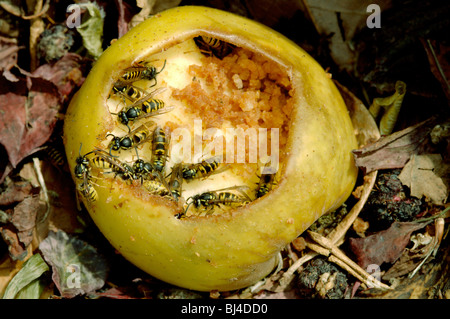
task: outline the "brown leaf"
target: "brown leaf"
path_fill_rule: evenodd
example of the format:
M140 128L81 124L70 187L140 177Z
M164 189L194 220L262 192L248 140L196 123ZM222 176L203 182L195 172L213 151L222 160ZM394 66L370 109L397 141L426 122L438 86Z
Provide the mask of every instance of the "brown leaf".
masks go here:
M404 222L394 222L389 229L378 232L370 236L363 238L350 238L349 241L351 249L355 255L360 266L365 269L368 265L373 264L380 266L384 263L392 263L397 260L410 240L410 236L412 232L422 228L428 224L426 223Z
M8 93L0 97L0 142L6 149L10 163L14 167L24 158L36 151L39 146L46 142L52 133L59 107L59 98L52 92L48 92L48 87L35 83L38 85L33 87L28 96L18 95L14 93Z
M25 48L22 46L18 47L17 41L8 39L6 38L0 37L0 71L3 71L3 75L13 81L18 80L10 73L10 69L17 63L18 50Z
M63 102L71 95L73 91L83 83L84 78L80 69L81 67L82 59L79 55L72 53L68 53L54 64L45 64L41 66L32 73L32 77L42 78L54 84L57 88Z
M10 255L13 260L23 260L27 255L27 251L20 242L18 235L11 224L2 227L0 227L0 232L1 236L5 242L8 246L9 255Z
M22 202L27 196L39 193L40 188L33 187L29 181L18 181L16 182L11 182L6 184L6 189L0 193L0 206L7 206L11 205L15 203Z
M36 218L39 207L39 195L37 194L27 196L12 209L8 209L6 212L10 215L9 223L2 227L0 227L0 232L4 240L8 245L8 249L11 257L15 260L21 260L27 256L27 248L30 244L33 238L33 233L36 222ZM30 194L35 191L40 188L30 189Z
M424 155L413 155L410 160L405 166L399 176L402 183L410 189L411 195L420 199L424 196L429 199L436 205L442 205L446 200L448 196L448 189L446 183L445 176L448 176L449 170L449 165L444 163L440 154L426 154Z
M430 65L430 69L435 77L440 83L449 103L450 103L450 62L449 64L450 46L438 42L434 40L427 40L421 39L423 45L427 54Z
M357 166L364 170L367 173L381 169L389 169L402 168L409 160L412 154L422 154L430 150L429 136L431 131L436 124L436 118L431 118L420 123L389 135L381 138L377 141L353 152Z

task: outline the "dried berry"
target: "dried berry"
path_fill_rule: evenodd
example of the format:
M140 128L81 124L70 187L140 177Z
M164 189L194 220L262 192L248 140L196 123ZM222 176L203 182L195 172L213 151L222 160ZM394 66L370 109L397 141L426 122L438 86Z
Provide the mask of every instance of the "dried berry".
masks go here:
M422 203L420 199L410 197L408 193L408 189L404 187L398 177L400 170L393 170L386 173L380 174L377 180L377 183L368 199L364 209L361 213L361 217L365 220L369 222L371 231L387 229L394 221L406 222L414 220L415 216L420 212Z
M343 299L347 286L347 279L346 274L342 272L335 266L322 258L316 258L308 264L300 274L298 280L298 290L300 295L305 298L337 299Z

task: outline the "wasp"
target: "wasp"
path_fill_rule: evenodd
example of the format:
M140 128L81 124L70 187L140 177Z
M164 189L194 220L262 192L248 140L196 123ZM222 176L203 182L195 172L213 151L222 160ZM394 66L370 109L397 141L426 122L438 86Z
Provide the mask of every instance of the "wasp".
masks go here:
M189 164L184 166L182 170L182 175L183 179L187 180L198 179L196 178L207 177L212 174L216 174L221 172L228 168L226 165L222 169L218 170L218 168L220 165L221 156L215 156L208 159L204 160L199 163Z
M171 176L169 182L169 189L173 197L177 202L180 197L181 197L182 187L183 178L182 177L182 164L175 164L173 168L172 167Z
M259 198L265 195L272 189L276 182L275 183L276 171L268 167L269 163L267 163L263 169L263 171L259 179L258 185L256 191L256 198Z
M85 181L79 184L78 185L78 191L85 197L88 202L93 202L97 200L98 198L98 194L92 183Z
M110 133L106 135L113 137L109 145L110 155L112 150L116 151L123 150L127 150L132 147L136 147L142 144L150 139L152 135L152 130L155 123L152 121L148 121L137 128L131 131L127 134L123 136L119 137L114 135Z
M129 85L118 83L117 83L113 86L112 90L114 95L118 95L122 97L125 104L125 99L129 100L132 104L133 103L141 98L145 95L145 91L137 87L130 84Z
M220 59L224 58L224 57L230 53L235 46L226 42L213 37L205 36L200 36L195 38L193 38L202 53L208 54L209 56L213 55Z
M167 154L168 146L169 142L163 129L158 125L153 132L152 145L152 164L155 170L162 173L165 167L165 163L167 158Z
M154 80L155 82L151 87L156 86L157 82L156 76L161 73L164 69L166 65L166 61L165 59L162 67L159 71L153 66L143 65L139 65L135 67L130 68L125 71L119 79L118 84L128 84L140 80Z
M225 188L213 191L210 191L198 194L188 198L187 203L191 198L191 201L188 205L185 211L184 216L188 210L190 205L193 204L196 209L203 207L203 211L211 212L214 206L218 206L223 205L231 207L236 207L241 206L247 204L251 202L251 200L244 190L248 190L248 186L233 186L231 187ZM241 196L229 191L235 190L241 193Z
M143 186L146 190L153 194L164 196L168 195L170 193L168 189L165 187L163 183L157 180L146 180L145 182L144 180Z
M155 171L152 164L141 159L137 159L133 164L132 169L133 167L134 172L136 175L136 177L141 179L141 183L144 179L149 180L151 176L155 176L154 171Z
M79 155L76 159L76 164L74 169L75 177L79 179L82 179L89 175L90 169L90 164L89 160L86 156L92 153L92 151L87 153L82 156L81 153L82 144L80 144Z
M64 156L60 150L53 144L48 144L45 149L45 152L47 156L52 164L53 165L58 168L62 168L66 166L66 161Z
M122 162L105 151L100 149L95 149L97 150L91 151L96 154L92 160L93 166L99 169L111 169L111 172L116 174L116 176L119 175L122 179L127 180L131 179L133 180L137 179L136 175L132 166Z
M151 97L159 93L166 88L161 88L154 91L131 105L125 107L118 113L110 113L113 114L117 114L119 122L129 127L128 125L130 121L131 122L141 119L166 113L172 110L175 107L163 107L165 103L157 103L160 108L151 107L150 102L147 101L151 99ZM144 102L148 102L148 106L143 106Z

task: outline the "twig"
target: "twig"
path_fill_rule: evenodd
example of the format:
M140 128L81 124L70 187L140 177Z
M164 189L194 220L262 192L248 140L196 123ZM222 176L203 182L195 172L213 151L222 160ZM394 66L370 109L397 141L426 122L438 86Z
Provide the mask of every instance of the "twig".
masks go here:
M364 176L363 190L359 198L358 202L354 205L350 211L334 230L328 234L327 238L335 245L339 246L342 242L348 230L352 225L366 202L375 183L377 174L377 170L372 172ZM316 257L319 253L314 250L306 254L293 263L283 275L279 282L281 284L276 291L281 291L290 284L294 277L295 272L305 263ZM309 248L314 247L312 242L306 244L310 246Z
M330 261L338 264L342 268L354 275L360 280L370 286L371 285L381 288L387 289L391 289L390 287L380 282L368 273L351 259L335 245L332 241L325 237L317 233L310 231L308 231L309 236L317 243L322 246L320 250L321 254L325 251L322 247L326 248L325 256L329 257ZM332 256L328 256L331 254Z
M34 169L37 176L38 181L42 189L44 195L44 199L46 204L46 211L44 215L39 222L40 223L44 221L47 217L50 210L49 198L48 193L43 175L41 170L40 163L38 158L34 157L33 159Z

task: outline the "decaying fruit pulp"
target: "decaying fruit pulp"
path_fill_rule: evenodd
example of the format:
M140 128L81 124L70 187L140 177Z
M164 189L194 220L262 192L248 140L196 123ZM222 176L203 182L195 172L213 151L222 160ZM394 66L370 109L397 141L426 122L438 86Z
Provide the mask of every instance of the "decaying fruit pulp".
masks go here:
M351 153L357 146L352 124L342 97L327 74L307 53L276 32L245 18L210 8L186 6L168 10L143 22L109 47L96 63L82 87L69 105L64 128L66 152L80 196L96 224L111 244L133 263L153 276L176 285L196 290L231 290L248 286L270 273L276 265L278 252L323 214L339 207L351 193L358 174Z

